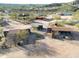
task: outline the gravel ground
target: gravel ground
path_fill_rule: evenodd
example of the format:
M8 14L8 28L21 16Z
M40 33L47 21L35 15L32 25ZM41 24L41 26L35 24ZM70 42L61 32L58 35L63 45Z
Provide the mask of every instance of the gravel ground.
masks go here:
M63 57L64 59L64 57L68 58L72 58L75 57L75 58L79 57L79 46L74 44L71 44L71 43L67 41L63 41L54 39L49 39L51 38L48 39L36 41L38 42L34 45L35 44L26 45L22 47L20 47L12 48L8 50L9 49L5 50L7 49L3 50L0 49L1 52L0 55L1 58L16 58L14 57L19 58L33 58L31 57L35 58L39 57L39 58L43 57L46 58L50 57L54 57L58 58L59 57Z
M43 57L46 58L50 57L54 57L58 58L59 57L63 57L64 59L64 57L68 58L72 57L71 58L75 57L75 58L79 57L79 44L75 42L79 42L78 40L74 40L76 41L72 40L72 41L66 40L62 41L62 40L53 39L48 36L46 36L45 35L45 32L43 32L37 31L37 33L44 35L45 37L44 39L40 40L37 41L36 44L24 45L26 46L18 47L20 46L8 49L0 49L0 58L16 58L14 57L19 58L30 58L34 57L35 58L39 57L39 58ZM77 35L78 37L79 35L74 34L73 36L78 39ZM15 23L14 21L13 23Z

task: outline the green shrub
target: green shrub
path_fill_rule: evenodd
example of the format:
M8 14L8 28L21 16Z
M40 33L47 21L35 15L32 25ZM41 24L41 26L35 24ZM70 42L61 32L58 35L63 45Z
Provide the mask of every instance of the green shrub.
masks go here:
M19 30L18 32L17 30L16 37L16 38L20 40L25 39L26 39L29 34L30 33L25 30Z
M79 24L75 24L75 26L79 28Z

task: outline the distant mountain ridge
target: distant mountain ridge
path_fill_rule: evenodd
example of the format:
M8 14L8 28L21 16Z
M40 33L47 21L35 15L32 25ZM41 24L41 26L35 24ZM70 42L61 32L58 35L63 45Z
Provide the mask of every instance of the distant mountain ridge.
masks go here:
M21 7L26 8L37 7L41 7L47 4L4 4L0 3L0 8L20 8Z
M60 11L68 10L73 11L71 10L76 10L78 9L73 6L73 2L69 2L67 3L58 3L46 4L4 4L0 3L0 9L29 9L27 10L37 8L39 11L39 8L41 8L45 10L46 9L52 9L50 10L55 9L52 7L55 7L56 10L62 10ZM56 7L57 7L57 8L56 9Z

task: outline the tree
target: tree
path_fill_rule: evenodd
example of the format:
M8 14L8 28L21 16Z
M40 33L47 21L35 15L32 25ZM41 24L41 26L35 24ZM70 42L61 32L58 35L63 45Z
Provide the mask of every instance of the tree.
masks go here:
M16 20L17 18L17 13L13 13L9 14L9 15L11 19Z
M4 28L0 27L0 46L2 46L2 47L7 45L5 45L6 41L6 40L4 36L3 29Z
M17 39L22 40L22 39L26 39L26 38L28 34L29 33L23 30L19 30L19 32L18 30L16 34L17 38Z
M79 28L79 24L75 24L76 27Z
M61 20L61 19L60 15L54 15L56 14L52 15L52 18L56 20Z
M63 5L59 7L58 11L65 12L72 12L76 9L75 8L71 3L67 3L65 4L61 4Z
M73 20L79 20L79 10L75 12L74 12L73 16Z
M0 21L0 27L2 25L3 19L1 16Z
M29 35L29 32L25 30L18 30L16 34L16 41L18 42L15 42L15 44L16 46L16 43L21 41L23 42L23 40L26 40Z

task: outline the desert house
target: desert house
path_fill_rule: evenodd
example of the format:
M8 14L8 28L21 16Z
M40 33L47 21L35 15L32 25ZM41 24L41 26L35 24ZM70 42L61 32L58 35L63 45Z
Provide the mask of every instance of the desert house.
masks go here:
M34 19L38 20L44 20L46 18L43 16L39 16Z
M73 16L71 12L62 12L60 13L56 13L61 16L59 17L64 20L71 20Z
M74 28L73 26L66 26L64 25L62 26L56 22L53 22L49 23L49 25L47 29L47 33L50 33L52 38L57 38L60 39L58 38L62 39L60 38L65 39L67 38L68 39L73 39L72 36L71 32L78 32L79 30L78 28Z

